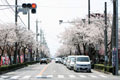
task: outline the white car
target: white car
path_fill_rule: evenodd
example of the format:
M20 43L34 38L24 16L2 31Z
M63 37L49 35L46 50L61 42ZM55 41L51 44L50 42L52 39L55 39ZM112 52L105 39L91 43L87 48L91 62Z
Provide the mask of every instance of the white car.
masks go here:
M74 62L75 60L75 56L73 55L69 55L71 56L68 56L67 64L67 68L72 69L73 69L75 63Z
M82 55L80 56L76 56L76 58L74 62L75 63L74 66L74 71L81 71L86 70L87 72L91 72L91 64L89 56L86 56Z
M63 64L66 65L67 59L67 57L65 57Z
M61 63L61 58L57 57L56 59L55 57L55 62L57 63Z

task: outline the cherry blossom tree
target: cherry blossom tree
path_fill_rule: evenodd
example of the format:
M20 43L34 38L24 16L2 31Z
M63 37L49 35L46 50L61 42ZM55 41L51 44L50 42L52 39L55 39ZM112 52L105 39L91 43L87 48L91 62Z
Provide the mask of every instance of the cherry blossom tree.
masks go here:
M68 45L72 47L75 46L76 48L77 49L73 51L77 51L78 54L86 54L86 52L87 46L92 45L92 48L95 49L95 45L97 44L100 45L104 44L104 32L105 26L104 19L104 15L99 13L100 14L96 13L94 15L94 12L91 16L91 22L92 23L88 24L87 18L83 19L78 18L72 21L73 22L70 27L65 30L60 36L61 42L63 45L64 46ZM111 19L112 19L111 15L108 15L108 23L107 27L108 37L108 43L112 42L111 41L111 25L112 27ZM92 55L91 51L90 54L91 55Z

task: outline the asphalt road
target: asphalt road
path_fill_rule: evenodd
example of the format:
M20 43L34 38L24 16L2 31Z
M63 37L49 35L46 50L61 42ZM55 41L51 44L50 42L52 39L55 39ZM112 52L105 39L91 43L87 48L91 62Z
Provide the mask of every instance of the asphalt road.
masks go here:
M52 62L48 64L44 64L40 65L39 63L37 64L31 65L27 67L20 69L19 69L15 71L10 72L0 75L0 80L120 80L120 76L114 76L111 74L105 74L94 70L93 69L91 73L83 72L75 72L72 70L67 69L66 66L62 65L64 64L55 63L53 60Z

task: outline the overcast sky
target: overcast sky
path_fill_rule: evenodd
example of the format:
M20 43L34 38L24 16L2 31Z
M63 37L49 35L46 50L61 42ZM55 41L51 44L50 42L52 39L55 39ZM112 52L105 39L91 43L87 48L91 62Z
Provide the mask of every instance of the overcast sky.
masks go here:
M66 22L66 21L74 19L78 17L81 18L85 18L88 13L88 0L18 0L18 4L21 5L23 3L36 3L37 5L37 13L35 14L31 14L31 30L35 32L36 28L36 24L35 22L37 18L42 23L39 23L39 29L42 28L45 34L45 37L47 42L50 49L51 54L53 55L55 54L57 49L58 49L60 45L59 40L57 36L62 32L64 31L65 27L69 25L70 24L65 23L61 25L59 25L59 20L61 20L61 19ZM91 13L97 13L95 12L102 13L103 13L104 9L104 2L106 1L108 4L108 13L111 13L112 15L112 4L111 0L91 0ZM14 23L14 13L12 9L8 6L6 7L2 7L0 6L0 23L5 24L6 22L9 23ZM13 5L15 4L15 0L4 0L0 0L0 5L6 5L8 3L5 1L8 1L9 4ZM19 15L25 24L26 25L25 27L29 26L28 25L27 21L28 21L27 15L23 15L22 13L19 13ZM18 23L21 23L20 19L18 19ZM13 7L12 7L13 9L15 8ZM5 9L8 8L10 9Z

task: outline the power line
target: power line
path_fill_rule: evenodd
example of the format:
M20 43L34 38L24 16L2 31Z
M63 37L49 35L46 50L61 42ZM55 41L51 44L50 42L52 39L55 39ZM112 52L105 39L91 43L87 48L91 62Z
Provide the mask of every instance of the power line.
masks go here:
M12 8L7 0L5 0L6 2L12 10L14 12L16 11Z
M24 25L25 26L27 27L23 21L20 16L18 16L20 20Z
M12 10L15 14L15 11L12 6L10 6L9 2L6 0L5 0L8 5ZM24 25L25 26L26 26L24 22L23 21L19 15L18 17L20 20ZM15 15L14 13L13 15Z
M1 8L0 10L4 10L9 9L11 8Z

